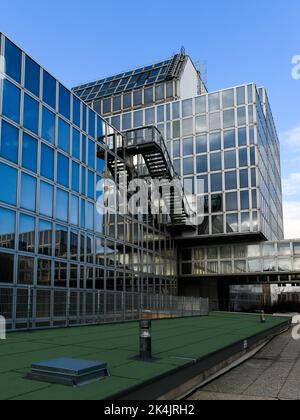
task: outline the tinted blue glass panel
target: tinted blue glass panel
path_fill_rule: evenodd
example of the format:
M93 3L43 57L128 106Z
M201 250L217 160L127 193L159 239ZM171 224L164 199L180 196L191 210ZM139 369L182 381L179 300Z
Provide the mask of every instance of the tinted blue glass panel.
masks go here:
M235 168L236 166L236 152L234 151L230 152L225 152L225 169Z
M94 183L94 173L90 171L88 171L88 197L92 199L94 199L95 188Z
M71 200L71 223L75 225L78 225L79 223L79 198L76 196L72 195Z
M221 154L222 153L215 153L210 155L210 170L213 171L218 171L222 169Z
M74 129L73 130L72 147L72 153L73 157L79 160L80 158L80 134L78 130Z
M81 227L85 227L85 200L83 199L81 199Z
M21 250L27 252L35 252L35 242L34 238L35 228L35 218L24 214L20 214L19 239L19 250Z
M86 105L83 104L82 107L82 127L83 131L86 131L87 125L87 109Z
M104 171L105 167L105 160L97 157L97 168L96 168L98 173L102 173Z
M3 121L2 124L0 144L0 156L6 159L15 163L18 163L18 156L19 134L19 130L11 125Z
M69 159L63 155L59 153L58 152L57 163L57 182L61 185L62 185L68 188L69 186Z
M95 143L91 140L89 140L88 147L88 164L90 168L94 169L95 165Z
M70 126L66 122L61 119L59 119L58 124L58 147L65 151L69 153L70 149Z
M24 101L24 119L23 123L24 127L36 134L38 134L39 116L39 103L35 100L29 96L25 94Z
M25 88L38 97L39 96L40 82L40 68L32 59L27 56L26 55L25 72Z
M21 50L12 43L7 39L6 38L5 47L5 64L6 74L19 83L21 82L21 67L22 55Z
M95 113L91 110L89 108L89 135L94 138L95 136Z
M40 212L41 214L50 217L54 216L53 215L53 194L54 190L53 186L47 183L41 181L40 186L40 201L39 199Z
M42 138L49 142L53 144L55 144L55 114L48 110L47 108L43 107L42 116Z
M41 169L40 167L41 172L41 176L42 176L51 180L55 179L54 178L54 150L46 145L42 144L41 149Z
M82 167L81 174L81 194L85 195L86 191L86 171L84 167Z
M73 123L79 127L80 127L80 103L79 99L74 96L73 97Z
M32 171L36 173L37 171L37 141L33 138L25 133L23 133L22 157L22 165L23 167Z
M0 163L0 185L5 185L5 188L0 188L0 201L2 201L9 204L16 205L17 180L17 171L9 166L8 166L4 164Z
M56 210L56 216L59 220L67 222L68 220L68 193L62 190L58 189L57 190Z
M103 132L103 123L101 118L97 117L97 137L98 139L102 137L103 137L104 133Z
M16 220L15 212L2 208L0 208L0 246L3 248L15 249L15 241L16 223L15 218Z
M7 80L4 80L3 87L3 107L2 111L3 115L18 123L19 123L20 119L20 89Z
M211 191L213 192L222 191L222 175L221 173L219 174L215 174L211 175Z
M76 162L72 162L72 190L79 192L79 166Z
M82 135L82 137L81 158L82 162L86 163L86 155L87 141L86 136Z
M36 178L34 178L24 173L22 173L21 180L21 207L28 210L35 211L36 209Z
M88 202L86 208L86 228L92 230L94 229L94 206L92 203Z
M65 87L60 84L59 87L59 110L60 114L67 118L69 121L70 117L70 93Z
M56 80L45 71L43 73L43 98L44 102L45 102L54 109L56 109Z

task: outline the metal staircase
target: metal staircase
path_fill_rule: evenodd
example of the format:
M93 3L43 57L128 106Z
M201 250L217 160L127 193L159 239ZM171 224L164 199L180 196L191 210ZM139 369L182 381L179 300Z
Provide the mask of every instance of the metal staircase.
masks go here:
M191 209L183 189L180 179L176 174L169 155L166 145L162 136L158 129L153 126L147 126L142 128L127 131L123 133L124 142L118 142L117 147L113 138L108 142L110 150L115 153L107 153L107 166L113 178L119 183L122 181L121 175L126 171L128 182L137 178L144 178L150 182L158 181L161 200L168 216L163 219L169 219L168 226L171 228L190 229L194 230L195 226L191 222L192 218L196 216ZM98 157L105 159L105 150L99 147L98 152ZM143 215L144 222L153 220L153 214ZM143 162L138 164L133 161L141 155Z
M159 184L162 194L163 201L171 220L170 226L174 227L184 227L195 228L189 224L190 218L195 216L190 207L187 199L184 193L180 179L176 174L169 155L166 145L162 136L158 129L154 126L147 126L142 128L127 131L124 133L126 154L133 155L142 155L149 174L143 175L153 180L160 180Z
M169 81L179 77L182 70L183 65L185 62L187 58L186 54L184 49L183 48L179 54L175 54L171 62L167 71L166 77L166 81Z

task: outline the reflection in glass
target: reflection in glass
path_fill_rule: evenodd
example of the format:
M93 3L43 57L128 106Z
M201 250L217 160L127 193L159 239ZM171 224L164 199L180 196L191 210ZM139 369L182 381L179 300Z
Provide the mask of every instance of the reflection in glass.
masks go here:
M36 209L36 182L37 184L36 178L30 176L24 173L22 173L21 178L21 207L28 210L35 211Z
M42 144L41 147L41 166L40 170L41 172L41 176L42 176L51 180L55 179L54 178L54 150L46 145Z
M13 84L7 80L5 79L3 82L3 98L2 111L3 115L7 117L17 123L19 123L20 119L20 89L18 88Z
M15 247L15 238L16 226L16 222L15 218L16 218L15 212L4 208L0 207L0 247L3 248L10 249L14 249Z
M14 275L14 255L4 253L0 253L0 283L13 283Z
M5 70L6 74L19 83L21 82L21 73L22 57L22 53L20 49L16 46L9 40L6 37L5 42Z
M49 184L42 181L40 183L40 198L39 202L40 208L40 212L41 214L46 216L51 217L53 216L53 196L54 190L53 186Z
M68 264L56 261L55 262L54 281L54 287L61 287L63 288L67 287L67 265Z
M24 110L23 123L24 127L36 134L38 134L39 122L39 103L29 95L25 94L24 99Z
M68 230L65 226L56 225L55 242L55 256L58 257L63 258L67 258L68 252Z
M2 201L9 204L16 205L17 182L17 171L9 166L8 166L4 164L0 163L0 185L4 185L7 187L5 188L0 188L0 201Z
M26 55L25 64L25 88L35 95L35 96L39 97L40 79L40 69L39 65L34 62L31 58Z
M65 87L60 84L59 85L59 110L60 114L64 116L65 118L69 120L70 118L70 93Z
M10 124L2 120L1 136L0 147L0 156L7 160L8 160L14 163L18 163L19 138L19 130Z
M59 153L58 152L57 159L57 181L59 184L68 188L69 186L69 159L65 156Z
M50 75L45 71L43 73L43 101L45 102L54 109L56 109L56 80Z
M68 202L68 193L58 188L57 187L56 206L56 216L59 220L67 222L68 220L68 211L69 207Z
M59 117L58 124L58 147L68 153L69 153L70 149L70 125L60 118Z
M50 260L48 260L38 259L37 276L37 284L41 286L51 286L52 269L52 265Z
M18 272L17 283L19 284L23 284L32 285L34 282L34 258L30 257L19 256L18 261Z
M37 171L37 146L38 148L37 142L34 138L30 136L23 132L22 158L22 165L23 167L36 173Z
M42 138L52 144L55 144L55 114L50 111L45 107L43 107L42 116Z
M35 251L35 220L33 217L22 214L20 216L19 237L19 250L22 251L34 253Z
M278 271L284 272L288 272L292 271L292 260L289 258L278 258Z
M39 229L38 238L39 248L38 253L42 255L51 256L52 256L52 246L53 230L52 232L53 226L51 222L40 220L39 223Z

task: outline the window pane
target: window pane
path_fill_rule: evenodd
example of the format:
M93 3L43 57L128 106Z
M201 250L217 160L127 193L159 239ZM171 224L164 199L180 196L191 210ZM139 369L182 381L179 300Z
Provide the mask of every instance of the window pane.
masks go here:
M90 230L94 230L94 206L92 203L88 202L87 204L86 213L86 228Z
M88 166L92 169L94 169L95 165L95 142L91 140L89 140L88 145Z
M72 153L73 157L74 157L79 160L80 158L80 134L78 130L74 129L73 128L72 146Z
M234 90L232 89L228 90L227 90L222 93L223 104L223 108L230 108L234 107Z
M9 204L16 205L17 183L17 171L14 169L4 164L0 163L0 185L5 185L5 188L0 188L0 201L4 202Z
M3 248L10 249L14 249L15 247L16 220L16 217L15 212L0 207L0 247ZM1 279L0 277L0 281L1 283Z
M227 128L235 126L235 114L234 109L230 110L227 110L223 112L224 126L224 128Z
M39 251L38 249L39 254L43 255L52 256L52 241L53 235L52 230L53 228L52 223L46 221L40 220L39 225L39 236L38 234L39 242Z
M215 94L210 94L208 98L209 98L209 112L216 111L220 109L220 97L219 93L213 93Z
M55 114L48 110L47 108L43 107L42 118L42 138L47 141L48 141L53 144L55 144Z
M36 173L37 171L37 141L33 138L25 133L23 133L23 137L22 156L22 165L23 167Z
M233 193L227 193L226 196L226 210L229 211L237 211L238 209L237 197L237 193L235 192Z
M19 238L19 250L21 251L34 253L35 251L35 218L22 214L20 216Z
M0 283L13 283L14 273L14 255L6 254L4 253L0 253Z
M193 158L183 159L183 174L185 175L189 175L194 173L194 160Z
M186 119L182 121L182 135L185 136L192 135L194 130L193 125L193 120L191 117L190 119Z
M249 182L248 175L248 171L246 168L245 170L241 170L240 173L240 188L247 188L249 187L248 182Z
M237 188L237 176L236 172L229 172L225 173L225 189L228 190L236 190Z
M155 124L155 108L149 108L151 109L146 109L145 114L145 123L146 125L150 125Z
M225 169L237 168L235 167L237 166L236 159L236 152L234 151L230 152L225 152Z
M3 115L18 123L20 122L20 89L7 80L4 80L3 85L3 100L2 111Z
M218 174L220 173L211 175L211 191L213 192L222 191L222 174Z
M58 188L57 190L56 205L56 218L60 220L66 222L68 221L68 193Z
M207 156L205 155L203 156L198 156L197 159L197 173L204 173L208 171L208 167Z
M59 117L58 124L58 147L68 153L70 152L70 125L61 119Z
M88 171L88 197L92 199L94 199L95 186L94 185L94 173L90 171Z
M182 114L183 118L186 117L192 116L193 114L193 100L191 99L189 99L182 102Z
M32 60L32 59L27 56L26 55L25 72L25 88L38 97L39 97L40 77L40 69L39 65Z
M224 134L224 148L226 149L235 148L236 146L235 130L231 130L229 131L225 131Z
M60 84L59 87L59 113L69 120L70 118L70 93L65 87Z
M142 126L143 124L143 111L136 111L136 113L135 111L133 115L134 117L134 128L137 128Z
M37 284L43 286L49 286L51 285L52 271L52 266L51 261L47 260L38 259L37 278Z
M71 208L70 206L71 214L71 221L70 219L71 224L78 226L79 222L79 198L76 196L72 195L71 198Z
M5 41L5 68L6 74L19 83L21 82L21 69L22 53L20 49L7 39Z
M80 127L80 103L79 99L75 96L73 96L73 123L79 127Z
M79 192L79 166L76 162L72 162L72 189L77 192Z
M43 101L45 102L54 109L56 109L56 80L45 71L43 73Z
M196 139L196 150L197 154L203 153L207 153L207 136L205 135L201 135L203 136L198 136Z
M21 207L28 210L35 211L36 209L36 178L30 176L24 173L22 173L21 180Z
M49 217L53 217L53 196L54 190L53 186L47 183L41 181L40 186L40 201L39 199L40 212L41 214Z
M247 146L247 132L246 128L240 128L238 131L238 140L239 146Z
M188 138L190 139L184 139L183 142L183 155L186 156L194 154L194 142L193 138Z
M46 145L42 144L41 149L41 176L53 180L54 178L54 150Z
M215 153L210 155L210 170L213 171L218 171L222 169L221 153Z
M227 233L238 232L238 215L236 214L229 214L226 216L227 228Z
M67 257L68 249L68 229L62 226L56 225L56 229L55 248L55 256L58 257L65 258Z
M29 96L25 94L24 101L24 122L23 120L24 127L36 134L38 134L39 118L39 103L35 100Z
M18 163L19 135L19 130L6 122L2 120L2 126L0 144L0 156L14 163Z
M207 97L206 94L205 96L197 97L195 102L196 110L196 114L203 114L207 112L207 100L206 102Z
M69 159L63 155L59 153L58 152L57 159L57 181L59 184L64 186L68 188L69 186Z
M210 143L210 151L214 151L221 150L221 133L212 133L214 134L210 134L209 145Z
M18 270L18 274L17 283L20 284L25 284L32 285L34 280L34 258L28 257L19 256Z

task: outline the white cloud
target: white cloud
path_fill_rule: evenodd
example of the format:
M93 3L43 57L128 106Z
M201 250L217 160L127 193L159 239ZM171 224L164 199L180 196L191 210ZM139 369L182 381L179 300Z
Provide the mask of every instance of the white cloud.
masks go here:
M284 196L289 196L289 197L293 196L298 195L300 194L300 172L296 173L291 173L290 175L283 179L283 192Z
M284 216L285 234L285 238L288 239L296 239L300 238L300 201L286 201L283 203L284 211Z
M300 125L299 125L294 128L285 132L280 135L282 145L287 146L291 146L299 151L300 151ZM290 151L293 152L296 150L294 149Z

